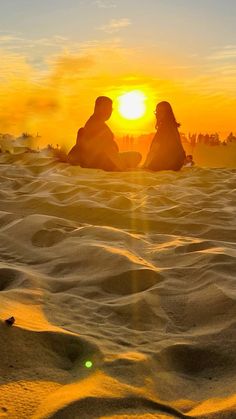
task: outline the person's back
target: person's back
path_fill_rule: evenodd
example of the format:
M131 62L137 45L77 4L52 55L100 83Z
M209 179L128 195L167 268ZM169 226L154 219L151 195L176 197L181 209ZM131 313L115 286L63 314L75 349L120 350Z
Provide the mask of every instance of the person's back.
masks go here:
M82 152L81 145L84 133L84 128L80 128L78 131L76 140L76 144L74 145L70 151L67 156L67 162L71 164L72 165L81 165L82 161Z
M95 112L85 124L82 141L81 142L82 167L93 168L99 168L107 170L113 170L117 169L115 162L111 162L112 157L116 158L115 157L118 152L119 154L119 148L114 140L114 136L112 132L103 119L101 119Z
M175 171L180 170L184 163L185 159L185 152L183 148L180 136L178 129L178 125L175 120L172 109L167 102L161 102L157 107L156 113L157 123L157 132L155 135L145 162L143 167L154 171L167 170L173 170Z

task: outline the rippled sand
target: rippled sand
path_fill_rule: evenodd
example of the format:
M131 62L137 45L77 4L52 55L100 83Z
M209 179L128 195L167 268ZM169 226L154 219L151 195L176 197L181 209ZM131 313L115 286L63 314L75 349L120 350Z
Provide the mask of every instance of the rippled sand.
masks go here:
M0 157L0 312L1 318L0 417L17 418L56 418L60 419L125 418L236 418L236 291L235 282L236 262L236 169L184 169L179 173L165 172L156 174L151 172L107 173L95 170L87 170L56 163L51 158L33 154ZM17 321L13 327L6 326L3 320L13 315ZM86 361L93 362L92 368L85 368Z

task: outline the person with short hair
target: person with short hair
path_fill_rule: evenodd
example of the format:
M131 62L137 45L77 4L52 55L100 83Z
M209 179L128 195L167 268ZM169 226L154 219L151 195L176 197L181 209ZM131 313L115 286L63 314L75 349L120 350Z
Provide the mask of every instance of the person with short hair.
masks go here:
M78 164L82 167L87 168L93 168L102 169L108 171L121 171L137 167L141 160L141 154L136 152L119 153L119 149L117 144L114 139L114 135L106 123L106 121L112 116L112 100L105 96L101 96L96 99L93 114L86 123L83 129L78 131L77 140L76 144L68 154L68 162L72 164Z

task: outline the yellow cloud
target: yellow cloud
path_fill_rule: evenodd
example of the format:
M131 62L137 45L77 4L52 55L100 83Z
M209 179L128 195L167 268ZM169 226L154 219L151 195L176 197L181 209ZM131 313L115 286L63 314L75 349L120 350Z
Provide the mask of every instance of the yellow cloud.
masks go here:
M52 74L51 78L54 80L67 79L70 83L81 76L81 73L83 73L94 65L94 61L92 57L86 56L78 56L66 54L58 57L52 64Z
M11 53L7 51L3 50L0 49L0 82L5 82L5 83L17 78L20 79L28 79L30 78L32 74L32 70L31 66L27 63L25 56L15 53Z
M120 19L113 19L107 24L100 27L99 29L107 33L111 33L118 32L118 31L131 25L131 23L130 19L126 18L122 18Z
M153 131L155 124L153 111L157 102L167 99L172 105L178 121L182 123L182 131L230 131L235 129L234 107L235 109L234 86L236 86L234 68L229 64L220 65L221 73L217 72L214 66L209 65L197 76L193 75L191 66L185 66L170 58L165 68L165 57L160 54L154 57L148 50L125 48L119 37L102 42L95 40L81 44L62 39L63 50L57 50L59 39L50 42L55 42L54 55L49 57L45 52L43 65L36 67L29 63L27 55L0 50L0 132L8 131L18 135L21 131L42 134L44 142L65 143L69 148L74 141L78 127L83 125L91 114L96 97L103 94L110 95L114 102L114 113L109 123L116 134ZM145 118L138 121L125 122L118 116L116 103L118 96L130 90L142 90L146 95L148 113ZM41 45L47 44L48 40L35 40ZM36 51L31 59L37 59Z
M117 7L114 1L112 0L95 0L94 3L94 4L100 8L107 9L111 8L115 8Z

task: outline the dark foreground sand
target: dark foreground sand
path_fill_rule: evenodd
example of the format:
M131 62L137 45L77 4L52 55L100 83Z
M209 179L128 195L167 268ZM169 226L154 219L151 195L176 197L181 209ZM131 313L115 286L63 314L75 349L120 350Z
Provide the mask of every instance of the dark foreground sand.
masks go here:
M27 419L59 418L102 419L200 418L236 418L236 243L236 169L186 169L178 173L131 172L110 174L94 170L88 171L53 162L51 158L28 154L0 157L0 351L0 417ZM13 327L6 327L4 319L13 315L17 321ZM85 368L86 361L92 361L92 368Z

